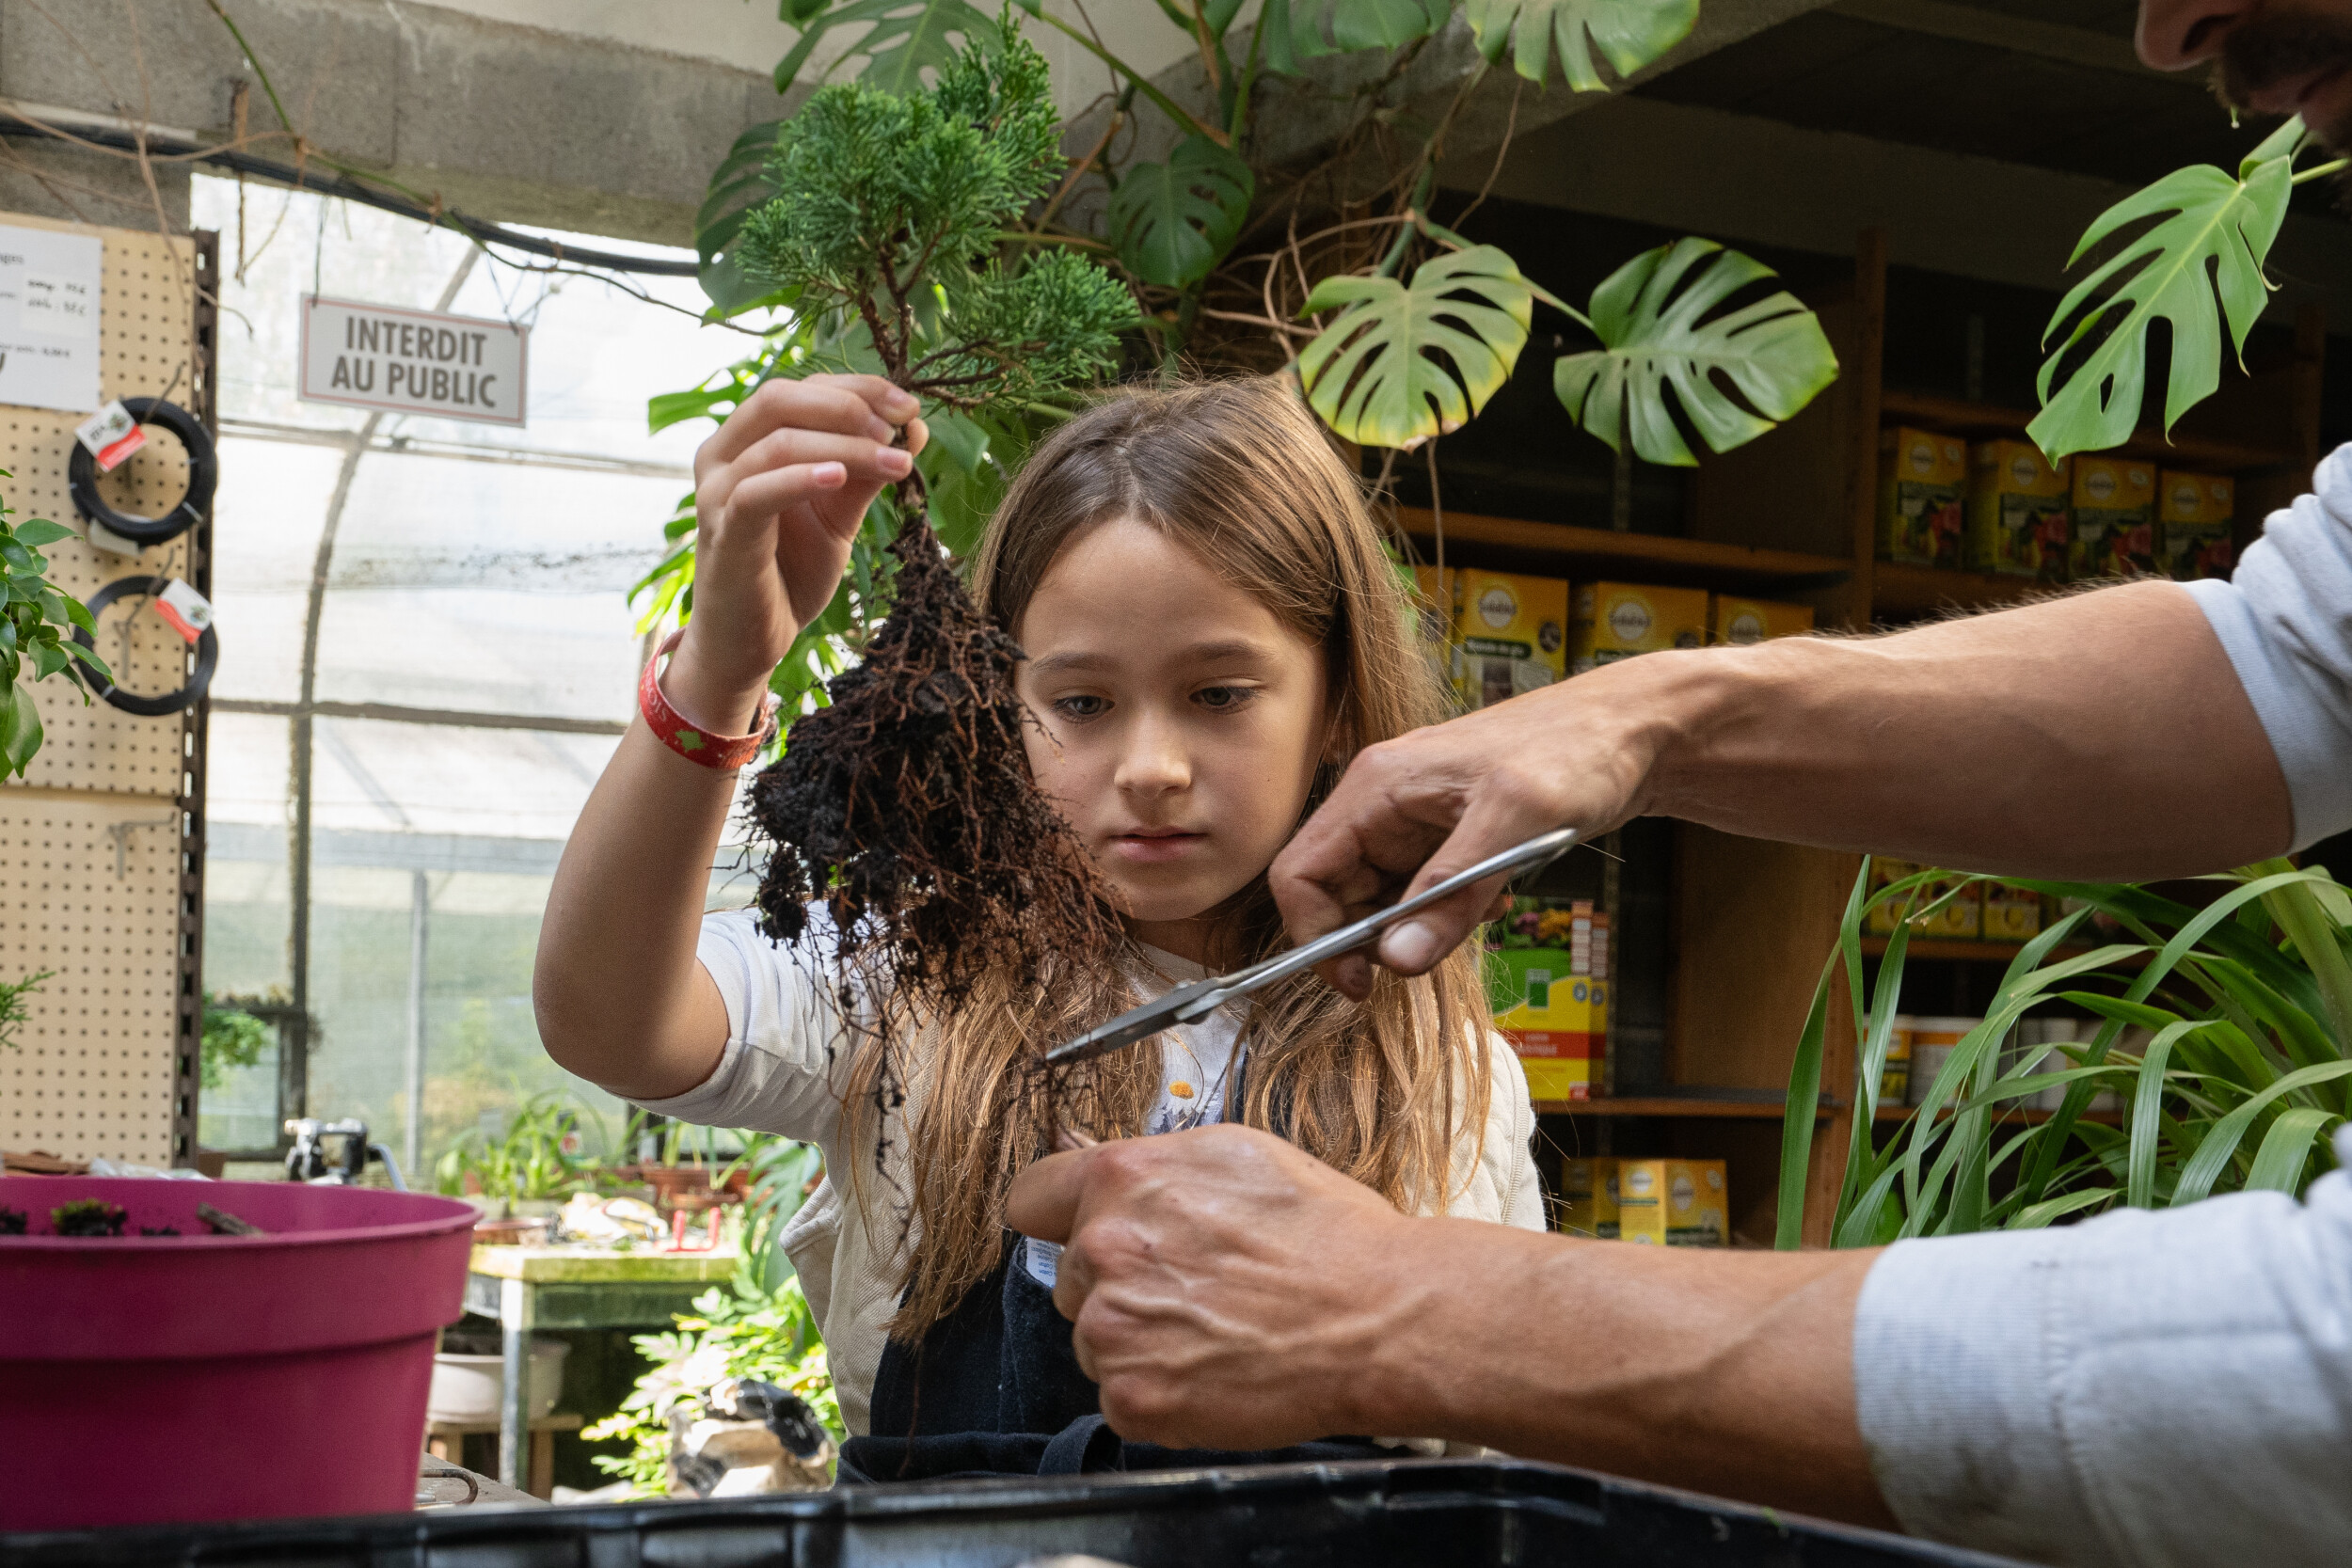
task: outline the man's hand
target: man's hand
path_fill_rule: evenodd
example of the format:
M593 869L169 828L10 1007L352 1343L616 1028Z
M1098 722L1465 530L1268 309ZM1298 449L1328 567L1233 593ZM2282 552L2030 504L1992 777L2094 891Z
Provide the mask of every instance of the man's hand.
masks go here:
M1034 1164L1011 1187L1007 1223L1026 1235L1067 1242L1057 1268L1057 1306L1072 1322L1078 1363L1099 1384L1104 1416L1121 1435L1174 1446L1245 1449L1279 1447L1338 1433L1383 1431L1375 1392L1391 1361L1426 1353L1428 1324L1414 1325L1423 1270L1403 1260L1408 1236L1425 1226L1287 1143L1257 1131L1231 1124L1097 1146Z
M1356 755L1338 786L1273 863L1268 880L1294 941L1301 944L1548 831L1570 826L1595 836L1641 813L1665 705L1644 696L1683 672L1689 656L1667 654L1627 661L1372 747ZM1424 974L1488 915L1503 881L1497 878L1449 898L1383 933L1377 961L1403 974ZM1370 990L1370 960L1359 952L1323 967L1327 979L1359 1001Z

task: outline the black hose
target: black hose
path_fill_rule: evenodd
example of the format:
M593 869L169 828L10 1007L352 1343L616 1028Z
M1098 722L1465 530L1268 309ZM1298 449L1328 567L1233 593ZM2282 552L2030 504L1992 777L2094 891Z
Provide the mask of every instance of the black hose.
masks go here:
M207 625L196 645L196 669L184 687L154 697L127 693L77 659L67 667L99 697L119 710L144 717L165 717L189 707L202 697L217 666L218 645L215 629ZM172 580L161 576L131 576L105 582L86 603L92 619L119 598L130 594L159 599ZM93 653L97 652L93 633L76 626L73 640Z
M484 244L502 245L580 266L656 276L693 277L699 276L700 262L629 256L575 247L477 219L451 208L431 209L404 197L383 192L342 174L297 167L230 149L205 149L178 138L148 134L143 139L127 131L77 125L69 131L49 127L0 110L0 135L88 144L114 150L188 159L310 191L348 199L432 225L446 225Z
M78 512L86 518L143 547L168 541L198 524L212 500L218 478L218 457L211 433L194 415L175 404L157 398L133 397L120 400L134 420L169 430L185 447L190 466L186 493L172 509L158 518L118 512L100 498L96 488L97 469L91 451L77 439L72 446L69 460L69 493Z

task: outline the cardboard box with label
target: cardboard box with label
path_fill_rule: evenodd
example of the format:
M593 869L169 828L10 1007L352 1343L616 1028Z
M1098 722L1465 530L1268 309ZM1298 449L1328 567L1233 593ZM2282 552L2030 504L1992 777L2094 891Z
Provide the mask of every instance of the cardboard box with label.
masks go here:
M2024 942L2040 934L2043 922L2043 902L2040 894L2028 888L1999 881L1990 881L1981 885L1982 905L1981 932L1983 939L1994 942Z
M1960 565L1963 503L1968 475L1966 447L1961 438L1898 426L1882 432L1877 552L1880 559L1907 563L1955 568Z
M1925 882L1907 897L1898 896L1874 905L1866 918L1866 929L1872 935L1892 936L1906 906L1924 912L1914 915L1910 923L1913 940L1925 938L1975 940L1980 936L1983 902L1979 888L1964 878L1944 877ZM1883 889L1924 869L1915 863L1874 856L1871 862L1873 897ZM1957 889L1961 891L1940 909L1931 908Z
M2072 458L2072 536L2066 568L2072 580L2149 574L2157 570L2155 533L2156 469L2147 462L2080 453Z
M1620 1234L1617 1175L1618 1161L1609 1157L1574 1157L1562 1160L1562 1194L1557 1212L1557 1229L1567 1234L1600 1240L1617 1240Z
M1459 571L1424 565L1413 568L1416 591L1414 607L1416 644L1437 676L1451 708L1458 708L1461 657L1457 638Z
M1569 644L1571 673L1583 673L1601 665L1647 653L1706 645L1709 594L1704 590L1595 581L1577 585Z
M1708 621L1711 643L1725 645L1746 645L1773 638L1803 634L1814 628L1814 611L1811 606L1716 594L1710 595Z
M1486 955L1489 998L1496 1024L1520 1059L1532 1098L1538 1101L1592 1099L1601 1086L1607 1042L1607 983L1573 974L1575 957L1566 947L1490 948Z
M1620 1239L1636 1243L1681 1246L1724 1246L1729 1239L1727 1183L1724 1160L1622 1159L1617 1163Z
M1557 681L1566 674L1569 589L1565 580L1463 568L1456 575L1459 687L1463 706L1473 709L1490 706Z
M2159 478L2158 511L2163 570L2177 581L2228 576L2233 564L2234 483L2229 476L2165 470Z
M1973 446L1963 560L1968 569L2054 582L2066 580L2071 480L2068 464L2050 465L2032 442L2004 438Z

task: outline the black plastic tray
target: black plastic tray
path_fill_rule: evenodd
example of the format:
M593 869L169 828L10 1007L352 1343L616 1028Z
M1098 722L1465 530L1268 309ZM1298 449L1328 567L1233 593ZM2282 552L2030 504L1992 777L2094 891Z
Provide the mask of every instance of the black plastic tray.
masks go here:
M1057 1554L1086 1554L1134 1568L1875 1568L1891 1564L1994 1565L2010 1560L1541 1464L1432 1460L863 1488L724 1502L664 1503L137 1528L0 1537L0 1563L14 1568L201 1564L211 1568L1004 1568Z

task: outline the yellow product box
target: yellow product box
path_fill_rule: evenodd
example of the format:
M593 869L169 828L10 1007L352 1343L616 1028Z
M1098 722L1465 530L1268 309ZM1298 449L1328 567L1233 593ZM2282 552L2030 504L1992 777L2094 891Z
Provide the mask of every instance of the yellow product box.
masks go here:
M1722 1246L1727 1244L1729 1233L1725 1164L1723 1160L1623 1159L1618 1162L1618 1197L1620 1239L1638 1243L1680 1246Z
M1745 645L1773 638L1806 633L1814 627L1814 611L1811 606L1710 594L1708 623L1711 641L1716 644Z
M1436 673L1451 705L1458 706L1462 659L1455 628L1459 614L1459 571L1424 565L1413 568L1415 583L1414 610L1416 644Z
M2031 442L2003 438L1972 447L1963 562L1968 569L2056 582L2066 580L2071 473L2066 462L2053 467Z
M2233 564L2234 483L2231 477L2165 470L2159 480L2158 511L2163 569L2177 581L2226 576Z
M1981 936L1989 942L2023 942L2040 934L2043 920L2043 906L2041 895L2029 889L1994 880L1981 885Z
M1646 653L1706 645L1710 595L1704 589L1684 589L1594 581L1577 585L1569 644L1571 673L1582 673L1607 663Z
M2156 469L2146 462L2080 453L2072 458L2072 534L2066 568L2071 580L2147 574L2156 571L2155 518Z
M1565 948L1510 947L1489 949L1486 956L1489 999L1497 1026L1519 1057L1532 1099L1542 1101L1592 1099L1601 1085L1606 1055L1608 987L1606 982L1574 974L1575 956Z
M1979 887L1970 885L1942 908L1914 917L1910 924L1914 938L1975 939L1980 936L1983 902ZM1892 936L1906 905L1925 911L1966 879L1940 877L1922 885L1908 898L1891 898L1869 909L1865 927L1871 935ZM1915 863L1881 857L1872 857L1872 895L1922 870Z
M1562 1195L1558 1209L1558 1229L1565 1233L1596 1239L1619 1239L1618 1160L1610 1157L1565 1158L1562 1169Z
M1963 501L1967 481L1966 447L1958 437L1897 426L1882 431L1877 554L1881 560L1955 568L1960 564Z
M1881 1104L1902 1105L1908 1102L1915 1024L1914 1015L1898 1013L1892 1020L1885 1056L1882 1066L1878 1100Z
M1456 575L1458 663L1461 702L1468 708L1485 708L1560 680L1565 676L1569 587L1565 580L1462 568Z

